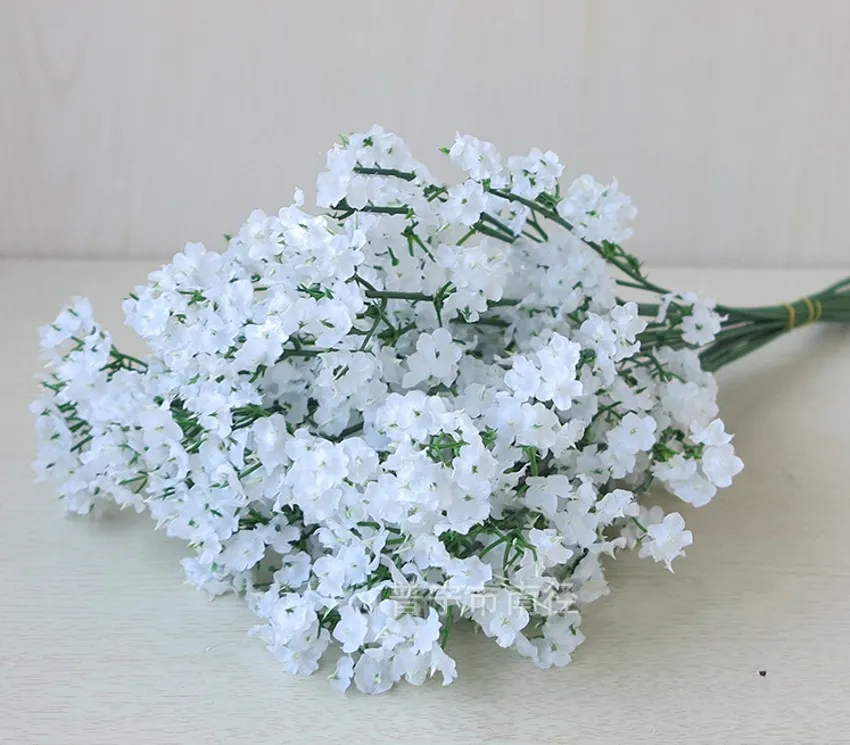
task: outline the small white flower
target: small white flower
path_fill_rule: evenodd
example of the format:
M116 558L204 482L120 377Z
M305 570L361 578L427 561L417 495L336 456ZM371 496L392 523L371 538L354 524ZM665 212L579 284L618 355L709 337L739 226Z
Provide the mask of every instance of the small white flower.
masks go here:
M641 545L639 553L641 557L651 556L656 562L662 562L672 571L671 562L679 556L685 555L683 549L693 543L693 537L691 531L684 529L684 520L679 513L669 513L661 523L648 526L646 536Z
M508 160L508 169L512 177L512 192L528 199L534 199L541 193L554 189L563 170L556 154L550 150L543 153L537 148L533 148L527 157L517 156L511 156Z
M359 649L364 643L368 630L368 622L365 615L349 606L339 608L339 620L335 626L332 634L342 645L343 652L349 654Z
M390 689L394 682L391 668L390 659L382 649L368 649L362 653L354 668L354 682L359 690L368 694L380 694Z
M416 352L407 359L409 371L404 377L403 382L404 387L411 388L431 378L448 386L452 384L457 373L458 368L457 364L461 357L462 351L461 347L454 342L450 333L444 328L439 328L430 334L426 333L420 334L416 344Z
M687 459L684 455L677 453L672 456L669 460L657 462L653 467L653 474L661 480L670 484L687 481L697 474L698 462L692 459Z
M719 419L714 419L705 427L696 426L692 428L694 441L712 447L719 447L730 443L732 439L732 435L726 433L723 421Z
M225 547L220 556L220 561L222 565L235 572L245 571L258 563L264 556L266 544L264 538L264 531L258 530L242 530L237 532Z
M457 675L455 660L448 656L438 644L435 644L431 651L431 664L430 671L431 675L440 672L444 686L448 685L453 682Z
M493 143L479 140L471 135L462 135L458 132L456 139L449 152L449 156L453 162L457 163L473 179L477 181L489 180L494 187L501 187L504 183L501 159Z
M458 222L466 227L470 227L479 221L482 213L486 211L488 201L481 184L474 180L470 180L452 187L448 191L448 200L442 205L441 214L447 223Z
M701 464L704 473L716 487L725 488L731 485L733 477L740 473L743 468L743 461L735 455L733 446L729 443L716 446L709 446L704 451Z
M573 555L573 551L563 545L563 538L555 529L547 529L543 530L535 529L529 530L529 540L538 549L538 558L544 567L551 567L560 564L566 563Z
M290 553L283 557L281 568L274 575L275 581L279 582L282 586L294 589L300 588L309 578L311 571L312 561L310 555L302 551Z
M215 565L203 564L196 559L185 558L181 562L186 575L186 581L198 589L204 590L212 596L224 594L233 590L233 586L223 568Z
M559 215L573 224L578 235L590 241L600 243L604 241L615 243L621 243L630 238L632 231L625 225L636 217L637 212L629 197L619 192L616 178L607 186L595 181L590 175L583 175L572 184L565 198L557 206Z
M347 655L343 655L338 659L336 667L334 671L329 677L335 689L341 692L345 691L349 688L354 672L354 663L353 658Z
M558 509L559 498L568 498L572 493L572 487L568 477L561 475L550 475L542 477L529 477L526 482L528 487L523 497L525 504L532 509L537 510L549 517L553 517Z
M638 514L639 508L637 504L633 493L629 491L621 489L615 489L600 499L596 506L596 513L602 523L606 524L628 516L633 517Z
M438 640L441 632L441 626L438 614L434 608L430 608L428 617L425 619L417 619L416 626L412 639L412 651L419 655L423 655L431 651Z
M465 593L483 590L486 584L492 580L493 574L491 565L484 562L477 556L471 556L464 559L452 559L447 562L444 568L449 579L448 587Z
M526 357L521 355L513 358L511 370L507 371L505 375L505 384L513 390L516 397L521 401L526 401L536 395L541 385L540 371L534 363Z
M528 612L522 605L517 594L509 590L504 589L496 592L492 604L492 612L488 607L483 613L485 620L485 632L494 637L499 646L508 647L512 645L517 635L528 623L530 619Z
M287 524L285 520L276 519L266 525L256 529L261 535L266 544L270 546L275 552L281 555L288 554L292 549L292 544L298 540L301 536L301 530L294 526Z
M668 487L670 491L684 501L695 507L701 507L708 503L717 493L717 487L708 479L698 472L694 472L693 474L686 478L669 482Z

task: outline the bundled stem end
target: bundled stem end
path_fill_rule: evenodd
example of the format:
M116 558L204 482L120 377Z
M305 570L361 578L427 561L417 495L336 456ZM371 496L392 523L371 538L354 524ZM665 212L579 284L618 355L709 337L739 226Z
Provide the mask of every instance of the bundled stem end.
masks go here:
M771 306L733 308L729 307L718 308L726 317L715 340L700 353L704 369L714 371L753 352L789 331L814 324L827 323L850 323L850 278L846 278L822 291L795 301Z

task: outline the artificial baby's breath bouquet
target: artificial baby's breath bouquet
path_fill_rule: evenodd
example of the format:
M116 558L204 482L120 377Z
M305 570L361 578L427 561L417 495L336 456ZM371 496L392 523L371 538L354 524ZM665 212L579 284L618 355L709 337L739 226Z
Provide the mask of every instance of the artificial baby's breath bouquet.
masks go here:
M317 185L321 215L305 212L301 193L276 216L253 212L222 254L192 243L125 300L126 321L150 346L143 360L118 351L80 297L42 332L44 396L34 405L40 438L39 473L56 478L68 511L94 514L112 504L148 513L168 535L185 540L194 554L182 562L189 582L214 595L233 592L245 597L261 621L255 630L288 673L312 674L331 645L339 650L330 676L337 686L380 694L402 679L417 685L438 672L446 684L457 676L446 646L454 625L464 621L543 668L566 665L583 638L580 627L582 607L607 593L603 558L630 549L667 567L693 540L680 514L652 506L656 487L696 507L707 504L742 468L718 413L714 370L806 320L841 320L850 310L843 283L793 305L739 310L655 286L623 247L636 211L626 195L585 175L561 191L562 166L552 151L502 159L492 144L463 135L444 151L464 174L454 186L438 183L398 137L376 127L331 149ZM652 302L637 304L619 299L619 287L647 291Z

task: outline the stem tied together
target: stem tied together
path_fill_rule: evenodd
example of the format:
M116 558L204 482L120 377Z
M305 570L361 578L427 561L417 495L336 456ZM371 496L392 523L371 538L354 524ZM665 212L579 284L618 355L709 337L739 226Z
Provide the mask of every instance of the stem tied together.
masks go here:
M703 368L713 372L756 350L793 329L814 323L850 323L850 276L818 292L795 301L771 306L741 307L719 305L715 308L724 318L714 340L699 349ZM538 242L548 240L548 235L539 222L543 218L576 235L576 227L558 213L559 196L543 192L533 200L506 190L487 187L488 193L506 202L520 205L531 210L527 223L536 233L515 234L502 220L486 212L462 241L477 232L510 243L525 237ZM650 293L662 298L671 292L648 279L638 259L617 244L607 242L599 243L582 238L583 242L625 276L617 280L618 285ZM649 350L658 346L677 348L694 345L686 342L677 328L653 329L651 323L640 339L643 347ZM354 173L398 178L408 182L416 180L416 174L395 169L357 166ZM642 303L638 304L640 315L654 320L662 307L660 303ZM414 293L381 293L380 297L396 297L400 299L425 300ZM433 198L445 201L445 189L434 191ZM511 300L502 300L501 305L516 304ZM367 293L367 297L379 297L378 293Z

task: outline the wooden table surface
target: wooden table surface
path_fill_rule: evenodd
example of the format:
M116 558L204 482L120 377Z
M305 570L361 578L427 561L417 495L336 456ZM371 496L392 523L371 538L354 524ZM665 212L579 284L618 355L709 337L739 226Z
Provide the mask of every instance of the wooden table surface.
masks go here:
M148 518L127 514L99 521L65 518L51 483L33 484L34 433L27 406L35 391L37 327L52 320L71 294L89 295L100 319L126 347L132 333L122 325L120 299L154 267L149 262L0 262L0 417L0 743L73 745L264 743L613 743L850 743L850 385L850 332L837 328L801 329L721 373L721 409L747 467L732 487L703 509L682 508L696 541L672 576L655 564L627 556L609 564L612 595L588 608L583 629L588 638L569 668L543 671L479 635L457 632L450 645L461 675L454 685L402 686L382 697L335 693L321 674L299 680L284 675L259 641L245 637L253 615L231 596L212 602L184 584L179 563L184 547L154 531ZM707 292L730 304L783 302L837 280L839 271L658 270L652 275L668 286Z

